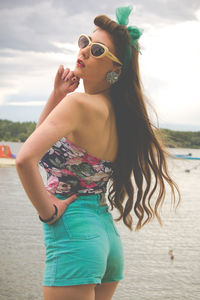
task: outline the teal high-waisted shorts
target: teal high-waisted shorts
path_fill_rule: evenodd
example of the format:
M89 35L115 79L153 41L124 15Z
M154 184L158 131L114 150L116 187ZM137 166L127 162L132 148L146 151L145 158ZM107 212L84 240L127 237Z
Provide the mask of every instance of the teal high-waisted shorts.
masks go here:
M124 263L124 254L120 235L116 227L111 213L107 204L101 202L101 196L106 194L93 194L91 195L79 195L67 208L64 213L54 224L50 225L43 223L43 230L44 242L46 250L46 257L44 274L43 279L43 286L63 286L95 283L100 284L104 282L120 281L123 277Z

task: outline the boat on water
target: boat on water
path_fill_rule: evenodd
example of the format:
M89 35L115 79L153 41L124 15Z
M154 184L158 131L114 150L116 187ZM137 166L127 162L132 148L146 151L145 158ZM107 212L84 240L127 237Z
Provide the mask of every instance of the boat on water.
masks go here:
M16 155L12 153L10 147L7 145L0 145L0 166L14 166L16 161Z
M193 158L192 153L187 153L189 154L176 154L172 155L174 156L181 159L196 160L200 160L200 157L194 157Z

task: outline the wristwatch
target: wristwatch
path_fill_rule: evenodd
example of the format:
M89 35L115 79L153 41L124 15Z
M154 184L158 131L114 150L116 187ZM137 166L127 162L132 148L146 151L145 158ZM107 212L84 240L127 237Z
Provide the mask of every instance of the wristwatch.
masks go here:
M56 219L58 210L56 205L54 204L53 204L55 208L55 212L52 217L48 218L50 219L44 219L46 220L42 219L39 215L39 218L42 222L47 223L52 221Z

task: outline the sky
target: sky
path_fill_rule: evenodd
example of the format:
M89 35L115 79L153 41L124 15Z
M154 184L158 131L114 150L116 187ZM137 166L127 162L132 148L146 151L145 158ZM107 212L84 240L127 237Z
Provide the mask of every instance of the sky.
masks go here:
M5 119L22 122L27 121L33 121L37 122L44 106L53 88L54 79L58 68L60 64L73 70L76 62L78 52L77 39L81 33L90 34L96 27L93 22L94 18L100 14L105 14L116 21L115 11L116 7L133 4L133 9L129 17L129 25L135 25L145 30L139 41L143 52L139 58L140 70L144 94L157 113L158 118L157 122L149 106L149 115L158 127L176 130L195 131L200 130L200 94L199 90L200 66L200 0L137 0L133 1L113 0L102 0L97 2L92 0L75 0L71 1L63 0L36 0L32 1L18 0L0 0L0 119ZM84 92L83 84L81 79L77 92Z

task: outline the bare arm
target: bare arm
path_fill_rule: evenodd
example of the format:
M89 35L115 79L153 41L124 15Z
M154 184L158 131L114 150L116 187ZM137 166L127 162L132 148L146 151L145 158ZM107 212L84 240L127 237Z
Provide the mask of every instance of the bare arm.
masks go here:
M44 121L49 114L60 102L63 98L61 95L58 94L57 95L55 90L54 89L51 93L49 98L41 114L37 123L36 128Z
M62 65L60 65L57 71L54 82L54 87L46 104L41 114L37 123L36 128L39 127L49 114L62 100L69 93L74 92L74 91L78 86L79 82L79 78L75 76L73 71L72 70L71 72L69 68L64 69Z
M51 199L44 187L43 181L38 168L38 163L41 158L49 149L56 142L65 135L77 130L82 122L83 110L81 102L79 101L80 97L78 93L73 93L73 94L66 96L55 108L44 121L29 137L21 147L16 160L16 168L20 179L26 193L39 214L43 219L47 219L53 215L54 209ZM68 203L57 199L53 194L52 196L54 201L59 205L58 210L58 218L64 211Z

